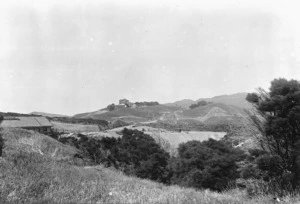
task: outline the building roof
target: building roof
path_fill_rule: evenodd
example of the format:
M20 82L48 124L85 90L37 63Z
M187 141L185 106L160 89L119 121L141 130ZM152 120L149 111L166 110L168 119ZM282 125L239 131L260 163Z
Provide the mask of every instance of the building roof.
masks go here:
M47 118L43 117L12 117L8 118L3 118L5 119L1 122L1 126L6 127L21 127L19 128L26 127L48 127L52 126L52 125Z

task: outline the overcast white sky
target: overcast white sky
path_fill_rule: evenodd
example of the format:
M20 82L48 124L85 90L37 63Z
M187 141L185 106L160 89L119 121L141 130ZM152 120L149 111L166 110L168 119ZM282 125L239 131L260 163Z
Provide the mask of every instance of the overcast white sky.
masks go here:
M299 23L300 15L298 1L254 0L235 1L231 0L209 1L167 0L153 1L132 0L124 1L111 0L103 1L47 1L38 0L34 1L11 1L7 3L0 3L0 111L10 111L27 113L33 111L40 111L73 115L77 113L97 110L124 97L132 101L158 101L162 103L188 98L193 99L240 92L252 92L258 87L268 88L271 80L278 77L300 79L300 28Z

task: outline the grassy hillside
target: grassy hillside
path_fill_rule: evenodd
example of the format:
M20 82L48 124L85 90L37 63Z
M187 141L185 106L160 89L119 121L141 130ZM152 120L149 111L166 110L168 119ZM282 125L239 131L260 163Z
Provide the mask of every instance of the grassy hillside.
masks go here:
M124 119L124 117L127 122L143 122L148 120L152 120L161 116L166 113L171 112L173 112L179 109L178 107L169 106L161 105L157 105L153 106L149 106L134 108L122 108L117 110L109 111L97 111L89 113L78 114L73 117L78 118L87 118L87 117L95 119L109 120L110 121L118 119Z
M218 96L205 100L210 101L216 103L222 103L227 105L231 105L242 108L251 108L252 106L246 99L247 93L236 93L238 94L226 95ZM198 101L201 100L200 98Z
M181 112L180 116L183 118L197 118L207 116L205 117L212 116L241 116L245 115L244 111L240 108L220 103L214 103L203 106L202 106L192 109L185 110Z
M60 122L52 121L53 127L54 129L59 131L60 132L68 132L72 133L79 132L98 132L99 130L99 129L98 125L88 125L80 124L64 123Z
M189 99L182 99L184 100L177 101L173 103L168 103L164 105L168 105L171 106L176 106L188 109L190 105L196 103L196 101Z
M74 155L78 154L78 150L72 147L63 144L47 136L31 131L15 128L3 128L0 133L5 141L4 156L9 157L13 157L19 154L22 155L22 153L30 154L34 153L46 158L46 157L56 161L65 161L70 162L74 160Z
M107 169L102 166L75 166L70 162L76 153L76 149L71 148L56 141L46 136L28 131L17 129L5 129L0 132L3 136L5 140L5 146L3 155L0 159L0 203L89 203L142 203L157 204L168 203L187 204L191 203L216 204L236 204L273 203L272 196L260 196L252 198L248 198L245 192L237 189L225 191L224 193L217 193L206 190L196 190L187 188L183 188L176 186L166 186L158 183L127 176L112 169ZM284 203L299 203L300 196L297 195L293 196L287 196L282 199Z
M173 131L180 129L187 131L201 131L224 132L229 136L228 139L235 143L244 143L246 140L250 147L255 127L249 121L247 114L244 109L239 107L222 103L214 103L216 102L190 109L183 109L175 106L165 105L160 105L135 108L125 108L117 110L104 112L93 112L88 115L95 119L101 119L113 121L120 119L128 123L140 123L149 122L148 126L161 128ZM238 98L244 101L244 94L235 94L237 95L215 97L216 100L224 97L228 99ZM177 143L177 136L172 137L163 138L173 143Z
M194 100L186 99L179 101L173 102L175 103L169 103L165 105L176 106L178 106L183 108L188 109L190 105L197 103L197 102L202 100L206 101L210 101L214 103L221 103L227 105L231 105L242 108L250 108L252 107L250 103L246 101L246 99L247 93L238 93L234 94L228 95L223 95L217 96L210 98L201 98L195 101Z
M108 111L106 109L102 109L97 111L92 112L80 113L73 116L75 118L90 118L94 115L104 113Z

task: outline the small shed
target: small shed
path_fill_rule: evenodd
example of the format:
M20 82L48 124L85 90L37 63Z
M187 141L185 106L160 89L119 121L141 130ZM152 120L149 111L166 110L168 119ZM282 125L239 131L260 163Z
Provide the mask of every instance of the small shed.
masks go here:
M42 133L50 133L51 131L52 124L50 122L46 117L34 117L28 116L30 117L21 116L23 117L4 117L4 118L1 122L0 126L3 127L10 127L21 128L36 131Z

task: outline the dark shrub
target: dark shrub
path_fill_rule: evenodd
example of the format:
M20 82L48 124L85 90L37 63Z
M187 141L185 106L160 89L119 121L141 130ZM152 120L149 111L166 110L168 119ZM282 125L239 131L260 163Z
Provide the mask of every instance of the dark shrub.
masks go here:
M241 172L241 178L246 179L254 178L256 179L260 178L261 173L256 165L251 163L252 164L249 164L245 166L240 170Z
M221 141L211 139L203 142L195 141L191 141L186 143L180 144L178 151L179 155L178 158L173 158L170 163L170 167L173 175L171 180L173 184L176 184L190 187L201 188L208 188L214 190L220 191L227 187L229 183L230 183L239 177L237 161L241 160L245 157L243 152L228 145Z
M122 132L122 137L117 139L112 137L95 138L91 138L81 134L78 135L78 139L73 137L69 138L62 138L58 141L72 145L81 150L81 154L76 155L88 159L95 164L103 164L108 167L113 167L121 170L127 174L166 183L169 181L169 172L167 166L168 166L169 154L162 149L155 141L152 137L140 131L127 129L125 128Z

